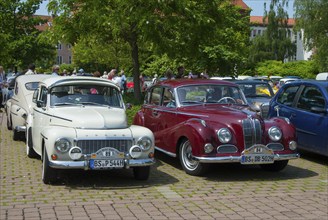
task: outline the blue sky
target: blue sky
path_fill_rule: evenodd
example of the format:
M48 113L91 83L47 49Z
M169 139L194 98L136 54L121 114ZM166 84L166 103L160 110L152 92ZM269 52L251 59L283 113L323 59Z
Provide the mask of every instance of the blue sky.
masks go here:
M271 1L272 0L243 0L248 6L249 7L252 9L251 16L263 16L264 12L264 2L268 3L267 4L267 10L269 6ZM41 15L48 15L48 13L46 7L48 3L48 1L46 0L44 0L40 7L40 8L36 13L36 14ZM288 11L290 19L291 18L293 17L293 6L294 0L289 0L289 6L285 9Z

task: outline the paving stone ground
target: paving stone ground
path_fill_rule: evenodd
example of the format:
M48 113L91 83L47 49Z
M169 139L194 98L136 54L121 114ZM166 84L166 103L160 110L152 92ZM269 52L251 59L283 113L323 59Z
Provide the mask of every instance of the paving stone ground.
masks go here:
M208 174L203 177L196 177L185 174L177 160L156 152L157 163L151 169L151 174L148 181L134 181L132 170L117 170L93 172L79 171L66 171L61 173L62 182L54 185L44 185L41 179L41 161L37 159L29 159L25 153L25 142L12 140L12 132L7 130L5 113L0 112L1 132L0 132L0 220L19 220L55 219L62 220L76 219L80 220L89 219L178 219L225 219L232 220L247 219L251 220L266 219L328 220L328 158L305 154L299 159L290 161L288 166L283 171L275 173L266 172L255 166L242 166L238 164L218 164L213 166Z

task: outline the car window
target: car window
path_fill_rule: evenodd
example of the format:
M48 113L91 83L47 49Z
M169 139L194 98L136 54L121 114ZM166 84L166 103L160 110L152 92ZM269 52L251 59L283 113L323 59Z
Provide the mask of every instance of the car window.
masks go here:
M277 98L277 102L281 104L287 105L288 106L292 106L295 96L299 87L300 86L291 86L284 89L283 92L281 92Z
M111 86L110 86L83 84L84 85L71 85L59 86L53 87L50 91L50 106L60 106L73 104L94 105L108 105L112 107L123 107L121 96L119 90Z
M25 88L28 90L36 90L38 88L39 82L30 82L25 84Z
M325 106L325 100L321 92L317 87L311 86L306 86L303 90L297 104L297 108L299 108L307 111L311 111L311 107L315 107L324 108Z
M150 97L149 103L153 105L160 105L160 104L162 89L161 87L155 87L152 91Z
M161 105L172 108L176 107L176 104L173 93L169 88L165 88L164 91L163 100L163 104Z
M178 88L177 90L179 102L183 105L189 105L207 103L220 103L224 104L228 103L241 104L247 104L243 97L241 89L238 87L222 85L192 85L190 86L186 86Z
M41 90L40 101L42 101L42 105L40 106L46 106L47 100L48 89L46 87L42 87Z

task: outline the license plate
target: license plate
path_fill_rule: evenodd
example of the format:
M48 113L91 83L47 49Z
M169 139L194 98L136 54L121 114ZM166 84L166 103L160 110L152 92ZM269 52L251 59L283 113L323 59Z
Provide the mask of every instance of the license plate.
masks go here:
M272 150L263 145L255 145L243 151L242 155L241 156L241 164L269 164L274 162L274 154Z
M90 168L93 169L98 169L115 168L120 168L124 167L124 160L119 159L101 160L95 160L91 159L90 162Z
M274 155L261 155L255 154L257 155L243 155L241 159L241 164L264 164L273 163L274 161Z

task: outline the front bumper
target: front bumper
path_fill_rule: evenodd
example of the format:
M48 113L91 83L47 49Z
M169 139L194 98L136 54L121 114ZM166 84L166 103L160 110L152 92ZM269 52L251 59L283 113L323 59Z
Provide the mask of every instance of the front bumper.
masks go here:
M85 160L83 161L50 161L49 166L56 169L80 169L89 170L90 168L89 164L89 160ZM155 163L155 159L153 158L148 158L144 159L124 159L124 168L129 169L127 168L134 167L139 167L150 166L154 164ZM114 168L117 169L119 168Z
M215 157L199 157L193 156L193 159L202 163L237 163L242 161L242 156L233 156ZM301 156L297 153L293 153L295 154L275 154L274 157L274 161L284 160L297 159Z

